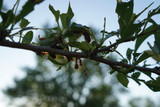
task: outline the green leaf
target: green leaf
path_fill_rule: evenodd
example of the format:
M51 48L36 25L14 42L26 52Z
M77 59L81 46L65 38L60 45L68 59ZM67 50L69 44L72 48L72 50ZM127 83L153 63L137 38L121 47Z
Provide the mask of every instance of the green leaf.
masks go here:
M73 42L77 40L79 37L80 39L81 34L72 34L72 35L68 37L69 41L69 42Z
M53 64L60 65L66 65L63 63L61 63L57 61L50 56L48 56L48 58Z
M140 72L136 72L132 74L132 77L138 79L141 73Z
M62 13L60 16L62 25L64 29L67 28L69 22L67 21L68 17L67 19L67 14L66 13Z
M142 84L138 81L138 79L141 73L140 72L136 72L131 75L131 76L134 81L140 85Z
M77 47L83 51L90 51L88 50L92 49L92 45L87 42L84 41L80 43Z
M34 32L31 31L27 32L24 36L23 41L22 39L22 43L27 43L27 44L31 43L31 42L33 38L33 33Z
M138 33L139 32L141 28L144 23L140 22L136 24L131 22L131 23L126 26L126 28L121 30L121 35L124 37L132 36L134 33Z
M32 1L34 0L28 0L24 5L22 8L22 9L18 15L16 17L15 23L19 22L19 21L33 11L35 6L36 5L44 1L45 0Z
M149 19L149 22L156 26L158 25L153 19Z
M54 6L49 5L49 8L52 13L55 17L57 24L60 16L60 11L58 9L57 11L52 7Z
M118 14L119 20L120 25L125 25L126 22L127 24L130 20L132 16L133 12L133 0L128 1L130 2L117 2L116 13Z
M78 24L74 22L74 24L73 22L70 28L71 31L76 34L81 34L88 35L92 35L92 32L90 28L84 25Z
M160 62L160 43L158 42L160 42L159 38L160 39L159 35L160 37L160 35L155 34L155 40L153 48L149 42L148 43L149 46L152 51L147 50L149 51L147 51L151 56L152 54L152 58L157 61Z
M91 40L91 35L93 38L93 33L89 27L81 25L82 24L78 24L74 22L74 24L73 22L69 30L69 31L73 33L71 34L81 35L79 36L83 35L85 40L85 41L89 43Z
M140 55L142 54L140 53L133 53L134 60L135 58L136 60L139 56Z
M147 42L147 43L152 51L156 54L159 54L160 52L157 45L156 46L155 42L153 48L149 42Z
M132 49L128 48L126 54L128 60L130 61L131 60L131 56L133 51Z
M135 46L135 53L141 45L151 34L147 34L145 35L144 35L140 37L137 38ZM149 31L155 27L155 25L152 25L148 27L143 33L147 32L148 31Z
M78 47L80 44L81 43L76 41L73 41L69 42L69 45L72 47Z
M156 33L154 34L155 38L154 44L158 47L159 53L160 51L160 30L158 31L159 33Z
M121 38L125 38L130 36L138 29L140 25L138 24L133 24L132 16L136 16L133 14L133 0L128 1L130 2L117 2L116 12L118 15L118 20L120 28L120 32Z
M152 80L145 82L144 82L151 90L156 92L160 91L160 77L157 77L156 80Z
M20 26L21 28L25 28L30 22L26 19L24 17L21 21Z
M141 72L143 73L147 76L151 78L152 78L152 74L151 76L152 73L151 72L143 71Z
M151 17L155 15L160 14L160 6L158 6L158 7L154 9L149 11L148 13L148 17Z
M111 69L109 73L111 74L109 75L111 75L116 72L114 69Z
M143 10L138 14L135 16L134 20L135 20L143 13L155 2L153 2Z
M150 57L151 57L150 53L149 55L145 50L138 59L135 64L136 65Z
M140 32L142 25L144 25L144 22L140 22L136 24L134 23L137 18L153 4L152 2L149 6L148 6L142 11L137 15L134 13L133 12L133 0L128 1L130 2L120 2L117 4L116 13L118 14L119 18L118 23L119 21L120 29L120 34L122 38L125 38L131 36L135 33L139 34L138 33Z
M0 0L0 12L3 6L3 0Z
M160 53L158 54L156 54L152 51L151 50L147 50L146 52L151 55L152 58L156 61L160 62Z
M7 13L7 19L5 23L5 24L6 29L13 21L15 17L14 16L13 11L9 10Z
M122 73L118 73L117 76L118 81L125 87L127 87L129 82L129 81L126 75Z
M67 13L64 13L60 15L61 20L63 28L66 29L68 29L71 23L71 19L73 18L74 14L70 5L70 3L68 9Z
M82 33L86 31L87 27L82 25L83 24L78 24L74 22L73 22L70 28L70 30L74 33Z
M6 28L12 23L14 19L14 15L12 10L10 10L6 13L0 12L0 14L2 18L2 22L4 27Z
M83 51L89 51L93 49L95 47L93 46L87 42L83 41L82 42L72 41L74 42L69 42L69 45L72 47L78 48L82 50Z
M72 17L73 19L74 14L70 5L70 4L69 2L68 12L67 10L68 20L71 21Z

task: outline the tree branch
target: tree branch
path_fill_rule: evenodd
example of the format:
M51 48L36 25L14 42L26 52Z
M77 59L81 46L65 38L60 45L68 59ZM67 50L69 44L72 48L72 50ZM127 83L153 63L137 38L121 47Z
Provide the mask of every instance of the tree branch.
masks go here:
M123 43L133 41L137 38L142 37L140 36L144 36L149 34L152 35L150 34L155 34L156 32L160 30L160 26L157 26L152 29L148 31L140 33L138 36L131 37L121 41L116 42L108 46L108 47L97 50L95 50L93 54L95 55L96 54L100 52L106 51L110 52L111 50L111 48L115 47L120 44ZM120 40L121 40L121 39L120 38Z
M80 52L71 52L63 50L55 49L52 48L48 46L41 46L29 44L17 43L18 42L2 41L0 42L0 46L4 46L14 48L29 50L35 52L41 52L43 51L51 53L56 54L62 55L70 57L85 58L86 58L96 61L106 64L110 66L114 65L117 66L121 66L125 68L131 68L132 66L132 65L120 62L114 61L107 59L105 59L101 57L95 56L91 56L91 57L84 53ZM137 66L133 67L134 70L136 70L149 72L156 73L154 74L160 75L160 70L153 68L149 68Z

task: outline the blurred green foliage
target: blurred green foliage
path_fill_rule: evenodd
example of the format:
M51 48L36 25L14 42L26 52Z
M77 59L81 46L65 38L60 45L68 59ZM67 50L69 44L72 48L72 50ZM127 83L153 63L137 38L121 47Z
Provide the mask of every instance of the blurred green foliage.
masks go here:
M88 75L86 75L82 67L80 71L74 69L74 68L73 64L69 63L71 64L66 65L64 69L60 71L54 71L56 70L51 68L53 68L51 63L40 58L38 61L37 67L34 69L29 68L25 68L25 72L26 76L24 78L20 79L15 79L15 87L9 87L9 88L5 90L5 93L12 98L20 98L25 97L29 100L27 101L32 103L34 107L38 106L43 107L66 107L68 104L68 107L72 107L72 106L69 105L74 105L73 107L119 107L118 99L116 97L112 89L112 86L106 83L104 80L106 76L102 71L102 67L97 64L97 63L93 61L86 60L82 61L86 68L85 68ZM111 83L115 84L118 82L113 82ZM45 106L41 106L44 104L45 102ZM28 103L23 104L26 105L26 104ZM91 66L94 65L96 66Z

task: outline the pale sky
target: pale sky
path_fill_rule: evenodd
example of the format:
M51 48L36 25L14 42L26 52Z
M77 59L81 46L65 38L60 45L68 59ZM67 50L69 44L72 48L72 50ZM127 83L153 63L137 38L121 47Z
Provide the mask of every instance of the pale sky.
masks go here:
M119 26L118 27L117 15L115 12L116 4L116 0L46 0L41 4L37 6L36 5L35 11L30 14L26 17L30 22L30 26L41 27L47 22L48 22L52 25L56 24L54 18L48 7L50 3L57 11L58 8L61 12L66 12L68 7L69 1L70 1L71 5L72 8L75 15L73 20L77 22L78 23L85 25L91 25L100 30L102 30L103 26L103 20L105 16L107 20L106 29L106 30L110 31L115 30L117 30ZM35 54L33 52L24 50L14 49L3 47L0 46L0 68L1 66L0 73L0 91L6 87L12 85L13 85L13 81L14 77L22 77L24 76L22 68L27 66L28 67L34 67L36 64L35 58ZM144 96L148 96L154 98L160 97L160 93L156 93L147 88L145 85L139 86L133 82L131 82L128 89L132 91L132 95L141 97ZM141 11L152 2L155 2L151 8L154 8L160 5L160 0L135 0L135 7L134 12L137 13ZM12 8L12 7L16 1L17 0L4 0L7 7L8 8ZM4 102L4 98L1 92L0 93L0 107L6 107L6 103ZM124 52L124 48L126 48L129 46L133 47L133 45L129 43L128 45L121 45L123 46L118 48L120 52ZM28 0L21 0L19 9L21 9L21 6ZM35 31L35 39L40 33L39 31ZM145 12L140 18L141 19L147 15ZM156 19L159 24L160 22L158 18L160 16L158 16L154 18Z

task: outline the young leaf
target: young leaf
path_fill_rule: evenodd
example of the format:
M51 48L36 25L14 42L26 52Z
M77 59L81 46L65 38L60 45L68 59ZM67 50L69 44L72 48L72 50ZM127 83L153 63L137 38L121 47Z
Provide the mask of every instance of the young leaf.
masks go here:
M150 57L151 57L150 53L149 55L145 50L138 59L135 64L136 65Z
M146 51L146 52L151 55L154 60L160 62L160 52L159 54L155 54L153 51L149 50Z
M134 81L140 85L142 84L138 81L138 79L141 73L140 72L136 72L131 75L131 76Z
M27 43L28 44L32 41L33 37L33 33L34 32L31 31L27 32L24 36L23 41L22 39L22 43Z
M158 6L158 7L154 9L149 11L148 16L149 17L151 17L155 15L160 14L160 6Z
M49 5L49 8L51 12L52 12L55 17L57 24L60 16L60 11L58 9L57 11L52 7L54 6Z
M134 20L135 20L143 13L155 2L153 2L143 10L138 14L135 16Z
M68 17L69 19L67 20L71 20L73 18L74 14L70 5L70 4L69 2L68 12L67 10Z
M132 77L138 79L141 73L140 72L136 72L132 74Z
M160 91L160 77L157 77L156 80L152 80L145 82L144 82L151 90L156 92L159 91Z
M153 73L150 72L145 71L141 72L144 73L144 74L152 79L152 75L151 74Z
M60 15L61 20L63 28L66 29L68 29L71 23L71 19L73 18L74 14L70 5L70 3L68 9L67 13L64 13Z
M135 53L141 45L151 34L147 34L143 36L137 38L135 46ZM148 31L149 31L155 27L155 25L152 25L148 27L144 32L144 33Z
M126 54L128 60L130 61L131 60L131 56L133 51L132 49L128 48Z
M13 11L9 10L7 13L7 19L5 25L6 28L12 23L15 17L14 16Z
M24 17L21 21L20 26L21 28L25 28L30 22L26 19Z
M0 14L2 18L2 22L5 28L6 28L13 22L14 16L13 12L14 11L10 10L6 13L0 12Z
M129 80L128 80L126 75L122 73L118 73L117 76L118 81L124 86L127 87L129 82Z
M153 53L157 55L158 54L160 53L159 48L154 42L154 44L153 48L149 42L147 42L147 43L152 51L153 51Z
M138 53L134 52L133 55L134 59L136 59L140 56L138 55L141 55L141 53Z
M60 16L62 25L64 29L67 28L68 24L67 18L67 14L66 13L62 13Z

